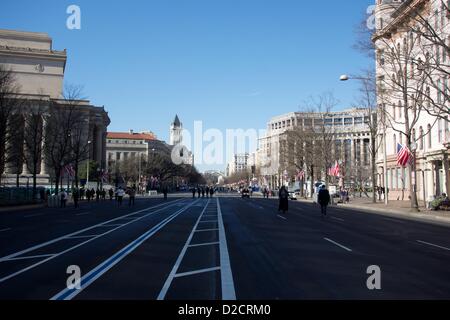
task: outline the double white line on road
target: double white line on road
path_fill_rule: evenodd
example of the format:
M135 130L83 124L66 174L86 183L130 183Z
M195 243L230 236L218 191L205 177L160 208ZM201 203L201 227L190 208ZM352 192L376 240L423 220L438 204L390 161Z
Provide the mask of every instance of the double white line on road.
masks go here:
M144 242L150 238L174 219L194 204L194 201L174 213L143 234L138 238L126 246L93 269L80 279L81 289L72 289L66 288L51 298L50 300L70 300L72 299L91 284L132 252Z
M210 202L209 200L201 213L194 226L172 269L161 290L157 298L159 300L164 300L172 283L175 278L191 276L197 274L220 271L221 275L222 300L236 300L235 290L228 250L220 203L219 199L216 197L217 205L218 229L197 229L205 215ZM214 246L219 245L220 266L214 266L207 268L180 273L178 271L181 264L188 249L193 247ZM194 234L198 232L206 232L209 231L218 231L219 235L219 241L206 243L191 244Z
M160 209L157 210L123 224L120 224L116 227L101 234L96 234L87 240L58 253L52 254L46 258L0 279L0 283L10 279L32 269L57 257L69 252L90 242L98 238L115 231L118 229L135 222L146 217L162 211L173 206L183 199L179 199L171 202L169 205L167 203L163 203L121 216L72 233L31 247L26 249L0 258L0 262L9 261L33 251L66 239L70 239L74 237L98 227L103 227L126 217L139 213L158 208ZM166 207L161 208L164 204ZM28 257L20 257L25 259Z

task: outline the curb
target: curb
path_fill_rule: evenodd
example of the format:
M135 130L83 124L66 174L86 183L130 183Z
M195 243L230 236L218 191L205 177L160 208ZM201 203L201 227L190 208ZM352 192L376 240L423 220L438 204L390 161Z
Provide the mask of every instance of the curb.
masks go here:
M399 216L403 218L408 218L418 220L422 220L428 222L438 222L443 223L450 224L450 217L446 217L429 214L421 213L409 213L393 209L385 208L382 209L378 208L374 209L366 206L356 205L333 205L332 207L338 208L342 208L361 210L385 216ZM311 200L300 199L299 201L307 203L315 203Z

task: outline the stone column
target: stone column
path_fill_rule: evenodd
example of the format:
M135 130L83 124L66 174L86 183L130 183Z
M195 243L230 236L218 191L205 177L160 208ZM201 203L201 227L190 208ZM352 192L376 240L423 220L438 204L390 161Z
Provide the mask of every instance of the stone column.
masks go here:
M363 138L360 140L361 146L360 152L361 162L364 167L366 165L365 158L365 149L364 151L365 143L365 139Z
M42 116L42 138L41 155L40 174L41 175L46 175L48 174L46 166L46 161L45 144L47 125L47 120L45 116Z
M351 138L351 147L350 164L351 166L355 166L356 164L355 150L355 146L356 140L353 138Z
M442 192L447 194L448 195L450 191L450 184L449 169L450 171L449 164L449 160L447 152L445 150L443 157L442 163L443 173L443 184L444 190L442 190Z
M27 138L24 138L23 145L23 160L22 171L22 175L29 175L30 173L27 163L27 157L28 149L25 140ZM25 135L26 133L26 129L27 125L26 116L24 118L24 123Z
M95 148L96 148L95 152L96 156L96 160L100 166L102 165L102 161L103 145L103 131L104 131L102 126L97 126L96 129L96 137Z

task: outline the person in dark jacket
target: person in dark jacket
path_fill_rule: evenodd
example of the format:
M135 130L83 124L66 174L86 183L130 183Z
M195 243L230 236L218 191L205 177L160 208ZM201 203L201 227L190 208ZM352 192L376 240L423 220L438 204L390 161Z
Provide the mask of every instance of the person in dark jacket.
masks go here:
M194 186L192 189L192 193L194 200L196 196L196 189Z
M74 190L73 188L72 198L73 196L74 207L77 208L79 207L78 203L79 199L79 192L77 188L75 188Z
M328 214L327 213L327 208L330 202L330 195L328 190L327 190L325 185L322 185L320 191L319 189L318 198L318 203L320 204L321 208L321 213L324 215Z
M283 211L283 214L287 212L288 210L288 202L289 194L285 186L283 186L280 188L279 195L279 211Z

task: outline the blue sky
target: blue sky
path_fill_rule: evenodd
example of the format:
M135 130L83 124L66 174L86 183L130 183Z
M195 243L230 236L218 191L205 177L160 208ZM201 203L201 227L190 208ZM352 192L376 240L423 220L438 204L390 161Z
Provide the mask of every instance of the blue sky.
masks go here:
M151 130L164 140L168 140L168 126L177 113L187 129L192 129L194 120L202 120L204 128L217 128L223 130L227 128L265 128L267 122L272 116L296 110L310 96L331 90L340 102L339 109L353 105L357 92L357 83L339 83L338 78L341 73L355 73L372 63L352 49L355 37L354 29L373 0L344 1L326 0L322 1L252 0L196 0L100 1L2 0L0 14L0 28L46 32L53 38L53 47L57 50L68 49L68 60L65 77L66 82L83 85L85 94L93 104L104 105L112 121L109 131ZM81 7L81 30L67 30L66 25L66 9L71 3Z

